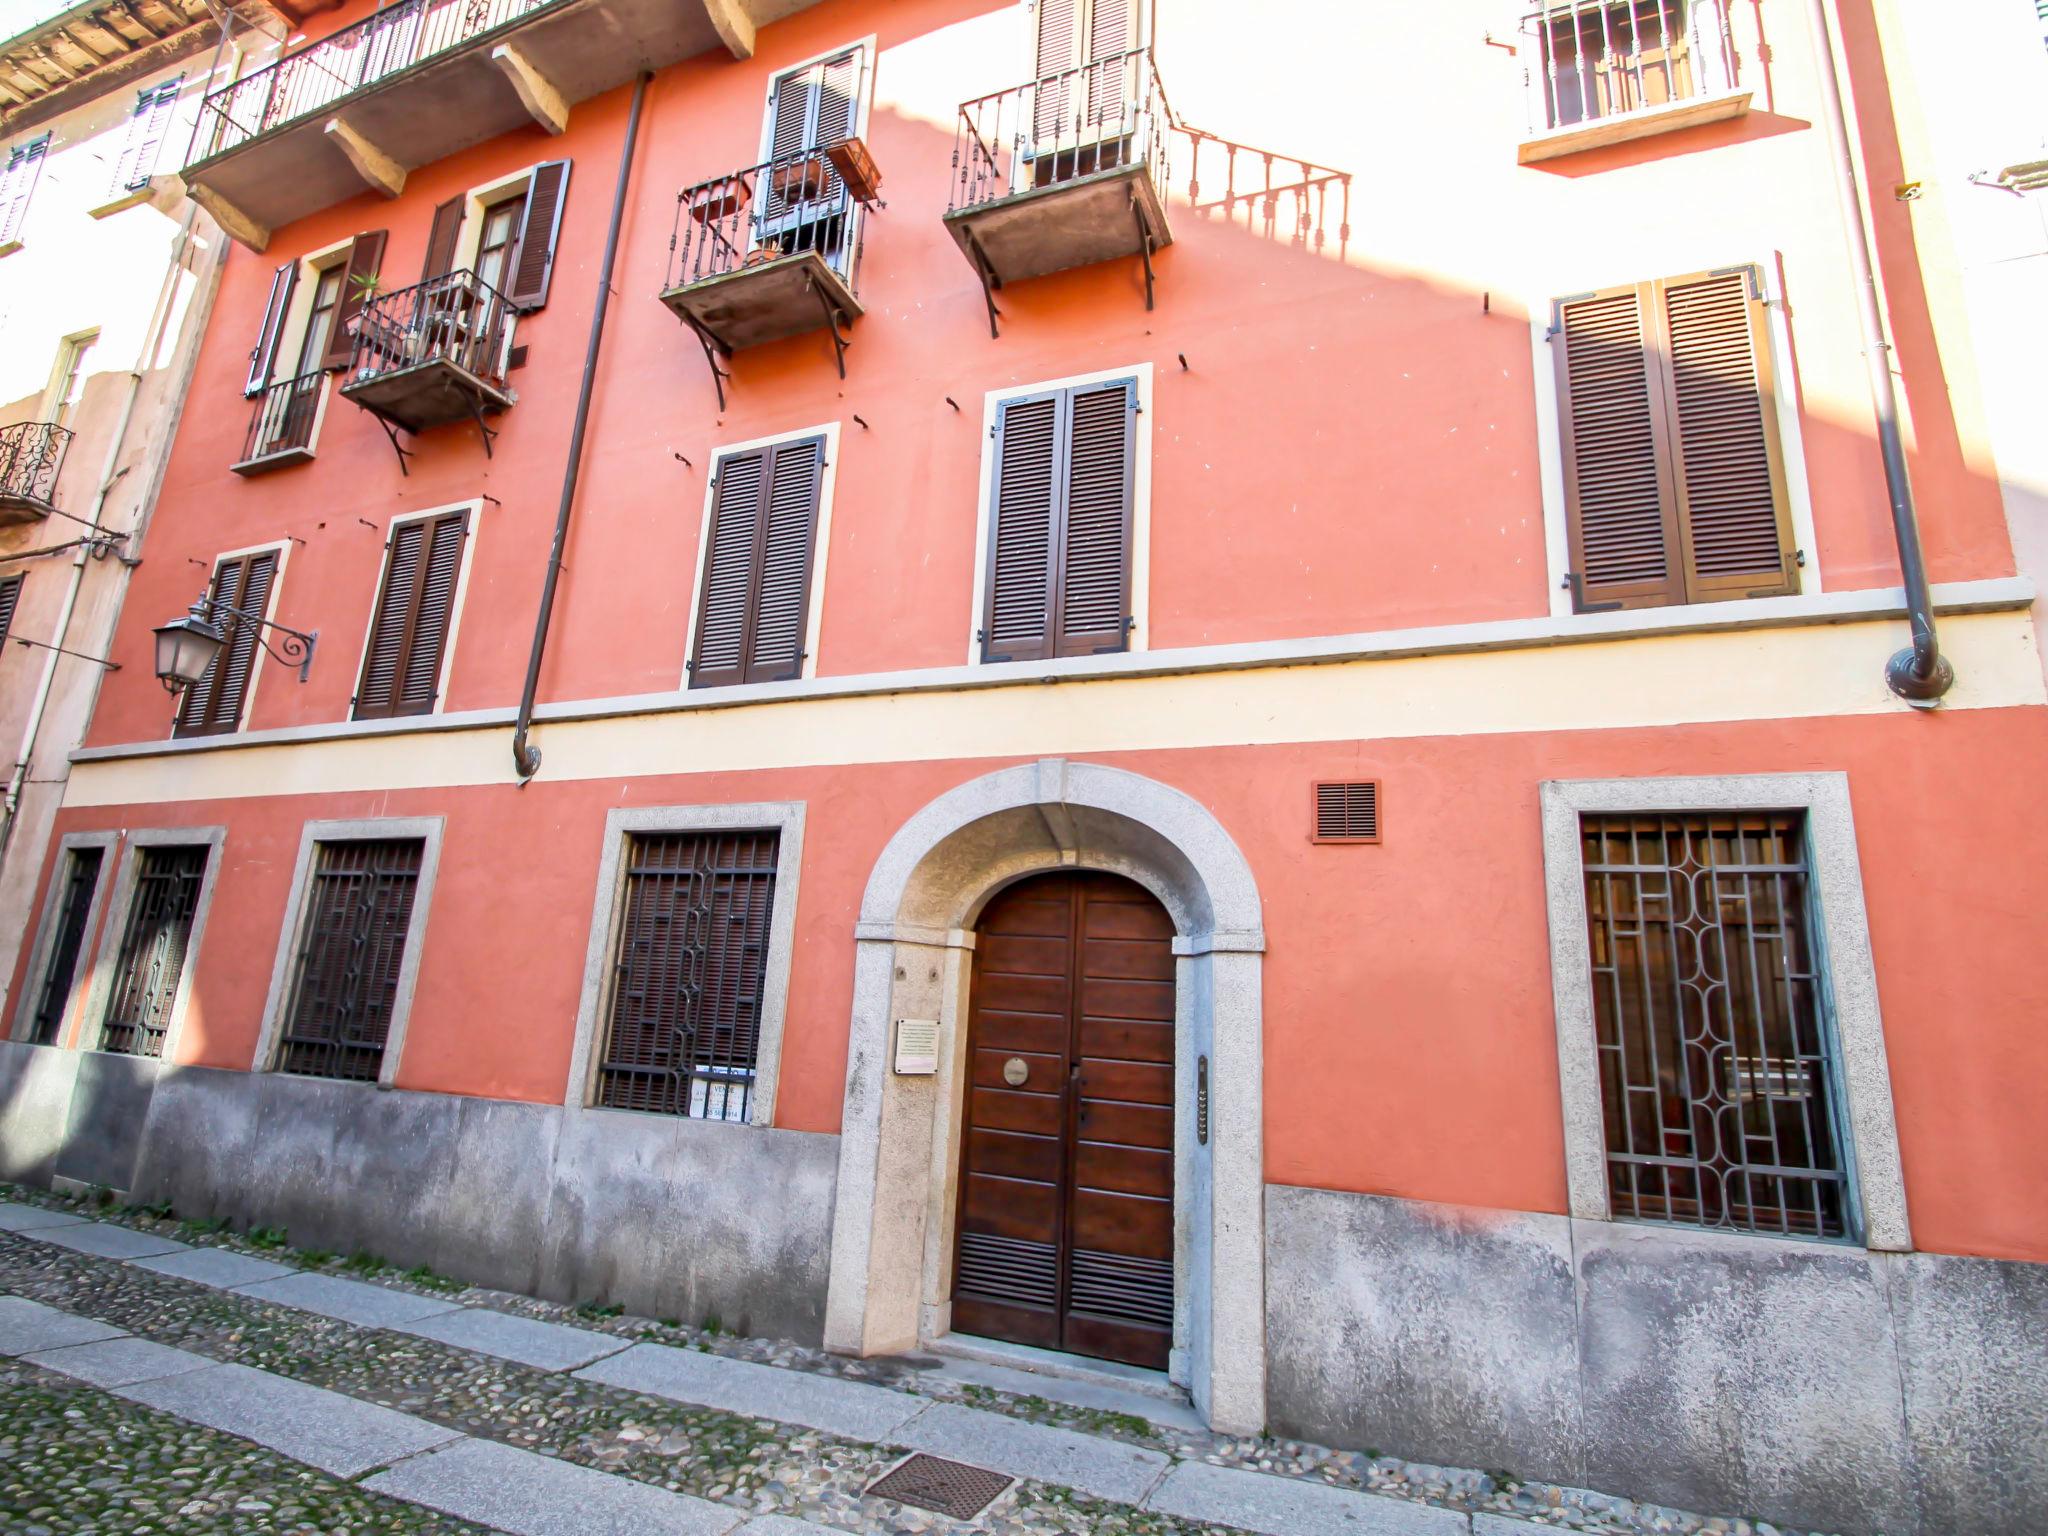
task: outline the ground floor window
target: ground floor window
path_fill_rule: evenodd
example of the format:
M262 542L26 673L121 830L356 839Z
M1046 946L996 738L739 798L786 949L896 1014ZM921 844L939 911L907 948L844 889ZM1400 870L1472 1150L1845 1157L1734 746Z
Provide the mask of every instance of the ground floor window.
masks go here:
M113 989L104 1020L99 1049L110 1052L160 1058L187 962L192 930L210 850L207 845L168 845L141 848L136 857L134 888L114 970Z
M622 902L612 962L611 992L596 1080L595 1102L601 1106L732 1121L747 1121L755 1085L781 838L775 829L627 834Z
M59 877L60 887L53 910L55 925L26 1039L33 1044L55 1044L73 998L79 959L90 922L92 906L104 858L103 848L83 845L65 852Z
M276 1061L277 1071L302 1075L360 1081L378 1080L391 1030L426 844L421 837L316 842L305 900L305 917L295 962L294 981Z
M1837 1072L1814 936L1805 811L1585 814L1580 823L1609 1200L1614 1216L1787 1235L1841 1238L1847 1231L1847 1189L1839 1130Z

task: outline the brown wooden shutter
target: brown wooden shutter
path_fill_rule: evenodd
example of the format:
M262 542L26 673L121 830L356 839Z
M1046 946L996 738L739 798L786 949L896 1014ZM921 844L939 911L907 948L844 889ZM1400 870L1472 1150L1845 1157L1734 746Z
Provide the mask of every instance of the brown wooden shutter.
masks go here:
M184 689L174 728L175 737L230 733L239 728L258 643L258 626L222 618L231 636L198 681ZM258 616L265 614L277 567L278 553L272 549L234 558L216 568L212 591L215 600Z
M1133 508L1136 390L1133 380L1069 392L1064 495L1057 526L1060 580L1054 596L1055 655L1072 655L1124 650L1127 643L1130 602L1131 525Z
M360 314L367 300L369 288L378 277L388 232L379 230L358 235L352 243L344 272L342 290L331 323L320 364L321 369L347 368L353 360L354 342L352 323Z
M987 663L1048 656L1052 624L1051 582L1058 498L1057 485L1061 445L1061 394L1057 392L1001 401L997 414L982 658Z
M792 679L801 676L809 608L809 589L824 464L824 439L811 438L724 457L719 464L713 502L713 516L698 609L697 642L690 669L690 687L703 687Z
M1660 282L1668 354L1667 404L1674 431L1677 502L1687 594L1692 602L1788 594L1799 590L1783 460L1777 429L1767 323L1759 276L1752 267Z
M1560 301L1553 338L1562 436L1570 559L1580 608L1649 606L1683 601L1678 532L1661 400L1661 372L1650 344L1654 326L1645 285L1630 285Z
M4 644L10 630L24 579L22 574L17 573L0 580L0 646Z
M515 309L524 312L540 309L547 300L562 221L571 161L562 160L540 164L531 177L518 243L516 261L505 300Z
M250 368L245 385L245 396L253 396L261 392L269 382L298 271L298 262L282 263L275 271L255 345L250 355Z
M438 694L468 518L466 509L401 524L393 532L354 711L356 719L431 713Z
M466 205L466 194L459 194L437 206L434 211L422 272L422 283L448 274L452 270Z

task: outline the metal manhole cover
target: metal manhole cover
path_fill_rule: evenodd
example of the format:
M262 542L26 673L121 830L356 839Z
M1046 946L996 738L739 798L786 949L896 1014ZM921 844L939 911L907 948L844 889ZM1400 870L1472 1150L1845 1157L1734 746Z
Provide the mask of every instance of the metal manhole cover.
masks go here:
M1012 1478L976 1467L918 1452L869 1487L867 1492L963 1520L974 1518L1012 1484Z

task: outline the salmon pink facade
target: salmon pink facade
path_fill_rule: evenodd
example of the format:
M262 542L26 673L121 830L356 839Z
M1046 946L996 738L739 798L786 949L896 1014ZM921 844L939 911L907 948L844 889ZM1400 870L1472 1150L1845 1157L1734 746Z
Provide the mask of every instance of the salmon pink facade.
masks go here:
M1893 0L1337 6L1209 0L552 0L518 9L353 4L311 17L278 63L212 95L184 182L234 239L153 519L10 982L0 1074L0 1170L31 1182L102 1186L491 1284L798 1338L852 1354L1021 1345L1159 1370L1212 1422L1843 1531L2036 1530L2048 1516L2048 1143L2039 794L2048 715L2022 491L1972 280L1977 186L1920 176L1949 74L1916 59ZM78 969L54 1040L14 1028L60 953ZM167 694L161 630L190 611L198 667ZM73 911L65 862L91 848L113 874ZM2047 73L2029 8L2012 3L2013 58ZM1865 362L1888 344L1896 418Z

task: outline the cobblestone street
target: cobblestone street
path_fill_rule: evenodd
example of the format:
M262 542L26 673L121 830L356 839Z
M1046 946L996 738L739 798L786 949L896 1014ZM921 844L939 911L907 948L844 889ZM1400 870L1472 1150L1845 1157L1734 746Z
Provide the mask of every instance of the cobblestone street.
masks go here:
M1104 1385L1031 1377L1009 1367L932 1358L850 1361L794 1346L465 1289L423 1271L400 1275L372 1259L297 1252L263 1229L243 1237L134 1210L100 1222L49 1198L20 1191L0 1209L0 1514L6 1532L349 1532L690 1533L792 1536L806 1531L1183 1536L1251 1530L1277 1536L1513 1536L1548 1528L1773 1536L1771 1525L1657 1509L1587 1493L1274 1439L1235 1440L1207 1433L1184 1404ZM869 1491L908 1454L920 1452L995 1473L1003 1489L974 1517L959 1520Z

